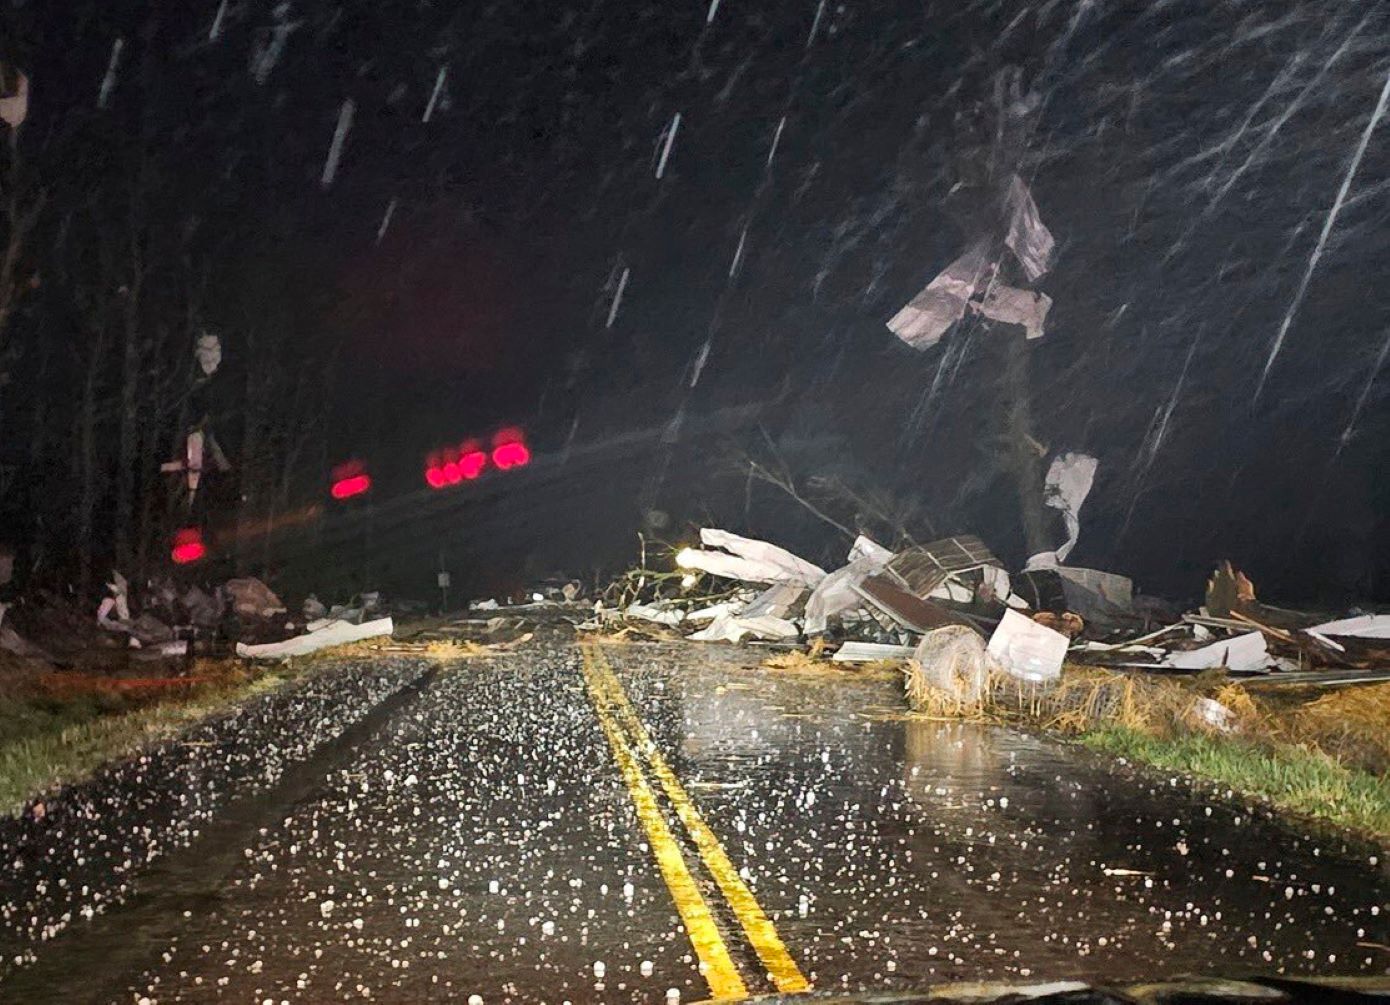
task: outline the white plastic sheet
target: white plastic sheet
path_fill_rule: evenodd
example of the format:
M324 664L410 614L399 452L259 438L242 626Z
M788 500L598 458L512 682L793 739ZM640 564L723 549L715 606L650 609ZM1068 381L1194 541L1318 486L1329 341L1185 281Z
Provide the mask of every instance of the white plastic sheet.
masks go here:
M131 620L128 596L128 582L122 574L113 570L112 581L107 584L110 594L101 601L97 614L97 619L100 626L106 630L128 631L127 623Z
M1043 336L1046 318L1053 301L1046 294L1009 286L997 282L990 285L977 308L984 316L1001 323L1022 325L1029 340Z
M1067 637L1013 610L1008 610L988 642L988 651L1008 673L1027 681L1039 683L1060 678L1062 665L1070 643Z
M1310 633L1320 635L1343 636L1384 639L1390 638L1390 614L1371 614L1342 619L1317 625L1306 630Z
M778 583L772 585L753 599L738 613L740 617L753 618L769 615L780 618L784 618L805 592L805 587L794 583Z
M625 616L636 618L672 627L681 624L685 618L684 612L678 609L657 607L653 605L634 603L624 611Z
M991 271L987 244L981 242L973 246L936 276L924 289L887 322L887 326L904 342L915 349L924 350L938 343L951 326L962 318L972 297L988 278Z
M768 615L754 618L747 618L721 612L705 629L687 637L692 640L705 642L720 641L737 642L750 635L760 639L771 640L795 639L800 632L793 622Z
M682 568L695 569L726 578L759 583L792 583L814 588L826 575L825 571L775 545L754 539L745 538L720 529L702 528L700 541L708 548L722 548L724 552L685 548L677 555L677 564Z
M1006 206L1010 217L1006 243L1023 268L1030 282L1036 281L1049 270L1056 241L1048 229L1042 222L1035 203L1027 186L1019 176L1014 175L1006 199Z
M1079 512L1093 485L1099 462L1094 456L1073 452L1066 452L1054 458L1045 477L1044 504L1062 512L1068 535L1067 540L1053 552L1043 552L1029 557L1025 570L1051 568L1063 563L1079 539Z
M807 634L820 634L827 628L828 618L861 607L864 601L855 589L866 577L879 573L892 559L894 554L861 534L850 550L848 564L826 575L815 588L806 604L805 625Z
M0 97L0 119L9 125L11 129L17 130L27 117L29 92L29 82L27 77L24 73L16 71L16 80L13 92L6 96Z
M195 358L204 375L210 377L219 368L222 357L222 349L219 336L209 333L203 333L196 339L194 352Z
M253 645L238 643L236 647L237 656L247 658L281 658L304 655L326 648L393 634L394 628L392 618L386 617L356 625L343 621L337 621L317 631L298 636L281 642Z
M835 662L856 663L906 659L912 656L914 650L912 646L853 641L846 641L831 659Z
M1263 633L1254 631L1192 650L1169 653L1162 662L1164 666L1181 669L1197 670L1223 668L1235 672L1246 672L1264 669L1271 663Z

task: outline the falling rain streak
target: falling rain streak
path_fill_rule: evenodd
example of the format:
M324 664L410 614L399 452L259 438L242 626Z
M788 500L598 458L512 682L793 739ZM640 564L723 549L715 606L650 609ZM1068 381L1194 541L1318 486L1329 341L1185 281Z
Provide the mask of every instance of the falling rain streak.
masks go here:
M1390 73L1387 74L1376 104L1340 185L1334 202L1326 217L1319 237L1292 301L1271 347L1255 391L1255 398L1258 399L1305 295L1312 277L1317 267L1373 133L1383 116L1390 98Z
M608 311L605 327L611 329L617 316L630 275L630 268L624 267L621 274Z
M100 86L97 101L97 107L103 109L107 107L110 96L116 85L119 67L124 46L124 38L116 38L113 42L106 70Z
M326 189L333 184L347 137L352 124L355 108L353 100L349 98L344 100L340 108L337 124L321 177L321 186Z
M658 180L663 177L681 119L681 113L676 111L664 132L659 156L655 171L655 176Z
M422 122L426 124L430 121L445 83L448 67L442 65L438 71L434 86L422 116Z

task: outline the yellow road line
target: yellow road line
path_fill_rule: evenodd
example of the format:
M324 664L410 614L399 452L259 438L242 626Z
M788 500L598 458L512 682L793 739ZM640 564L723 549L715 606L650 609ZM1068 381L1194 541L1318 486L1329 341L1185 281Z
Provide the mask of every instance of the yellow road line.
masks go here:
M808 990L811 985L799 969L773 925L729 859L717 837L705 821L648 733L600 649L595 646L590 666L618 711L618 717L628 729L637 748L645 754L650 767L694 842L699 853L778 990L784 994Z
M659 809L655 796L643 776L637 759L608 707L603 687L586 648L583 670L592 703L625 782L657 863L702 966L702 972L714 997L722 999L741 999L748 996L747 988L731 957L709 909L686 865L680 849Z

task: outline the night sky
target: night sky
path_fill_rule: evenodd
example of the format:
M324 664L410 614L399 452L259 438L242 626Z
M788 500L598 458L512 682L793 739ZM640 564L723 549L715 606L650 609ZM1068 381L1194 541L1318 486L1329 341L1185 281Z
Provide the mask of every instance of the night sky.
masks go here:
M292 367L334 366L330 454L422 454L438 438L523 420L544 440L578 426L595 437L691 411L776 399L763 424L806 476L850 467L895 492L920 497L939 531L978 531L1014 563L1024 557L1010 488L996 458L1003 339L1017 332L967 320L925 353L904 346L883 324L966 246L979 222L970 200L998 147L1000 81L1016 77L1035 109L1024 132L1005 140L1058 244L1054 268L1035 285L1054 299L1045 337L1028 345L1037 439L1051 451L1085 450L1102 461L1071 562L1130 574L1146 590L1191 596L1216 560L1233 557L1270 599L1390 600L1390 327L1389 124L1372 122L1390 69L1390 5L1370 2L899 2L659 3L630 0L495 3L203 0L175 4L4 0L3 58L29 70L34 92L25 142L59 191L80 192L140 163L156 178L153 212L182 228L210 267L209 304L232 367L255 306ZM330 184L324 170L347 101L352 116ZM125 40L104 108L98 102L116 38Z

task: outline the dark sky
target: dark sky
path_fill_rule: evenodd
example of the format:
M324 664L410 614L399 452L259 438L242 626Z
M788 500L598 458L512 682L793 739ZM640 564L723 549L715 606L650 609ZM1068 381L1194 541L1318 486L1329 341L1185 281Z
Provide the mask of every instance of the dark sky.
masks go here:
M806 459L807 474L852 458L884 485L923 496L943 530L985 529L1001 554L1022 555L989 439L1000 402L998 332L966 323L925 354L901 345L883 323L963 248L973 226L951 189L978 176L993 144L995 80L1012 66L1039 107L1018 163L1059 246L1054 269L1037 284L1055 300L1046 337L1029 346L1038 439L1051 450L1087 450L1102 459L1074 561L1130 573L1151 589L1190 594L1213 561L1229 555L1285 595L1390 598L1390 373L1374 371L1390 333L1387 239L1390 126L1373 131L1328 235L1321 237L1390 69L1384 2L945 2L664 4L641 0L509 3L193 0L182 4L5 2L10 56L33 69L35 130L65 130L73 186L144 144L160 166L170 215L196 220L222 304L233 304L255 268L280 275L287 338L339 351L338 449L425 450L430 439L525 416L560 429L576 414L619 424L786 393L770 431L786 438L838 437L837 456ZM321 180L345 100L354 110L334 181ZM96 103L116 37L126 44L106 109ZM623 270L629 277L611 329L605 325ZM1285 319L1288 328L1263 386L1260 378ZM686 378L706 345L709 355L693 391ZM681 115L660 180L664 132ZM227 353L237 352L236 322L226 307Z

